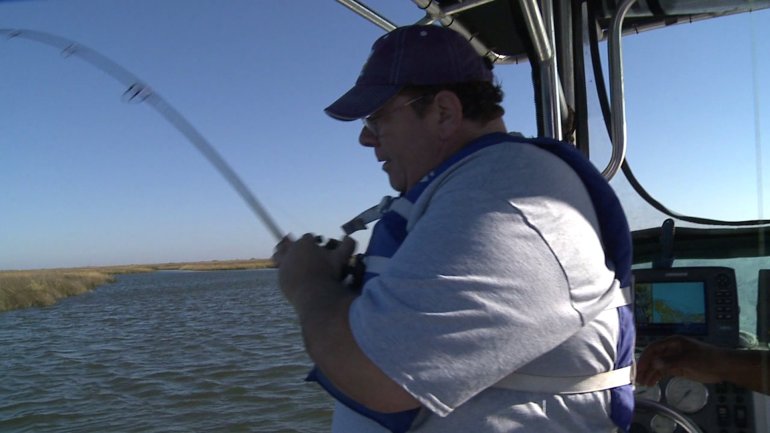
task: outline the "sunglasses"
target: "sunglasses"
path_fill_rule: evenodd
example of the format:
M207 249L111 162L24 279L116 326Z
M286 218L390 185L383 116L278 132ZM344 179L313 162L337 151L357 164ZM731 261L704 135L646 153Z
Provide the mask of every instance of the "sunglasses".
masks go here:
M414 98L407 101L403 104L385 112L377 112L361 119L364 125L375 137L379 137L380 133L378 125L378 120L387 115L391 114L420 100L432 95L428 94L425 94Z

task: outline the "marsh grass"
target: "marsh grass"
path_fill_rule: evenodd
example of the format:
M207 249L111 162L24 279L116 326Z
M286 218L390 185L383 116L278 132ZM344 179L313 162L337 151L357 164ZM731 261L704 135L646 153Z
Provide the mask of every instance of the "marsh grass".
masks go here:
M134 273L152 272L160 270L187 270L200 271L256 269L273 267L273 263L269 260L252 260L240 260L180 263L170 263L150 265L137 265L85 268L32 270L28 271L0 271L0 312L22 308L50 306L63 298L84 293L104 284L115 281L115 275Z
M62 298L79 294L86 292L102 284L113 281L114 277L108 273L90 270L43 270L39 271L16 271L0 273L0 311L4 311L21 308L50 306Z

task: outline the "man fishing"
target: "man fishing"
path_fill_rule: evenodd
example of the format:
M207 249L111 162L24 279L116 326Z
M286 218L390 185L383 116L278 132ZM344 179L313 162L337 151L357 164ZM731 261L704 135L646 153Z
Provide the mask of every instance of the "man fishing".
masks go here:
M441 27L416 25L398 28L378 39L355 85L325 110L337 120L364 120L358 142L371 149L400 197L384 202L364 258L366 269L361 290L351 288L341 279L355 248L352 239L346 237L336 249L323 248L310 233L297 240L284 239L275 250L281 290L296 312L307 352L316 365L310 375L337 400L331 429L335 432L605 432L628 429L633 411L630 364L633 356L633 322L627 302L632 248L627 223L614 193L593 166L569 145L545 139L527 139L508 134L503 120L502 93L488 64L459 33Z

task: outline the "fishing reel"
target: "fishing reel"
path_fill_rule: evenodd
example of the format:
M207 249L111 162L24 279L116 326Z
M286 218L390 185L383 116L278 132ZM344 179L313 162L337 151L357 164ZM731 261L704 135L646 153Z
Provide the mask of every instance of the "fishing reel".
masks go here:
M342 225L343 232L347 235L349 235L360 230L365 230L368 224L378 220L383 214L389 210L398 199L388 196L384 196L379 203L365 210L349 221ZM345 281L349 288L359 293L363 286L366 269L364 261L364 254L356 254L350 258L349 264L344 268L340 279ZM323 236L316 236L315 239L317 243L327 249L335 249L340 246L340 241L330 238L324 243Z
M344 267L340 279L346 282L347 286L353 291L360 292L362 288L365 271L364 254L355 254L350 259L348 265ZM321 236L315 236L316 243L323 246L326 249L333 250L339 247L341 243L339 240L332 238L328 239L324 244L324 238Z

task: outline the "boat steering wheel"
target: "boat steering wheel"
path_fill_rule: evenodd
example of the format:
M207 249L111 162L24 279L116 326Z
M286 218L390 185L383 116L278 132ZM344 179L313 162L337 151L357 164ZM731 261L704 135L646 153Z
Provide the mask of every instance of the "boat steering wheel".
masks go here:
M703 433L699 426L688 417L681 413L662 403L649 399L637 397L635 400L636 408L642 408L647 409L659 415L665 416L672 420L683 428L688 433Z

